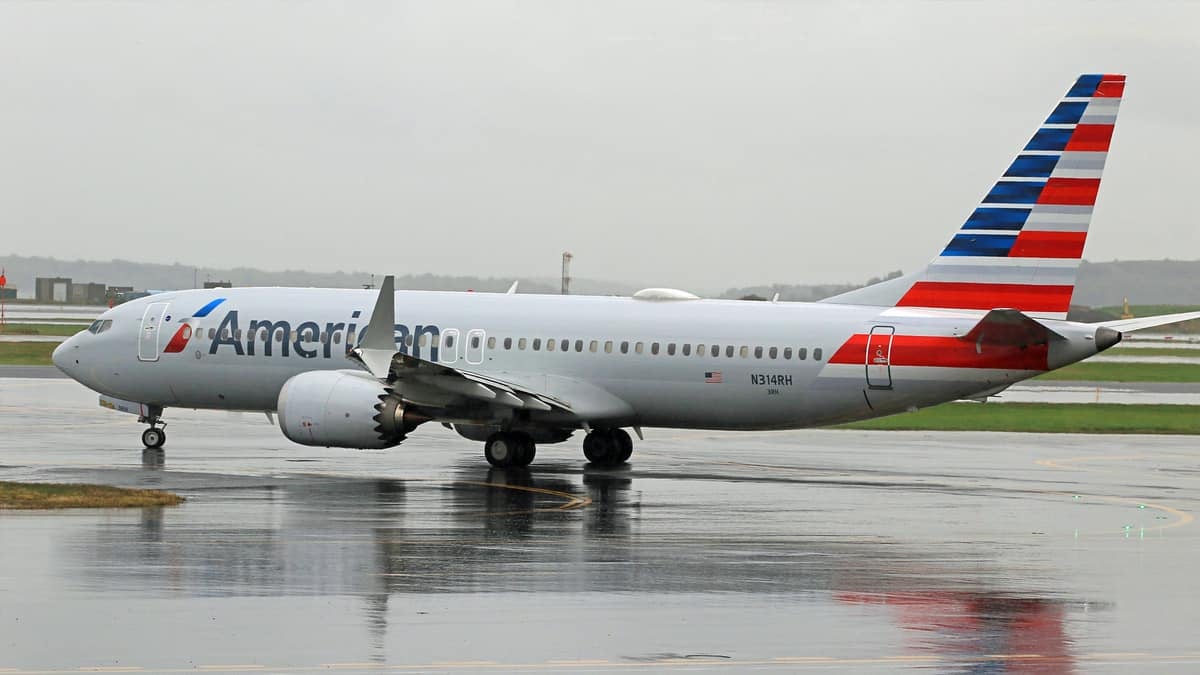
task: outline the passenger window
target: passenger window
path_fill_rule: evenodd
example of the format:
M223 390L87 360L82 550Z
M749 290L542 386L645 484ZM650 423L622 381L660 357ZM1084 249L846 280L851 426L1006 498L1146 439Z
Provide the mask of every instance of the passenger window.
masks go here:
M813 353L813 359L819 362L822 358L822 348L814 348Z
M562 339L560 343L560 351L567 352L570 348L570 341L567 339Z
M734 355L734 349L735 349L733 345L730 345L726 347L726 357L731 359Z
M770 347L769 350L768 355L770 359L776 359L778 356L778 347Z
M347 344L354 344L354 340L356 331L354 330L348 330L346 336L346 340Z
M710 349L712 357L718 357L720 353L720 345L712 345Z
M691 343L685 343L682 347L682 356L691 356Z
M595 353L598 348L598 340L591 340L589 343L589 351Z
M741 346L739 350L739 356L742 358L748 358L749 354L749 350L748 346Z
M783 356L784 360L790 360L792 357L792 348L789 347L784 349Z
M705 345L701 343L702 344L697 344L696 349L696 355L699 357L703 357L706 351L705 349Z
M340 344L341 336L340 331L334 331L332 338L334 344ZM424 343L424 340L421 342Z
M241 329L237 329L236 332L236 340L241 341L243 337L243 333ZM227 336L228 338L228 333Z
M445 336L444 343L444 349L449 350L454 348L455 344L455 338L454 334L449 334Z
M555 351L556 343L555 339L546 339L546 351Z
M628 354L629 345L628 341L622 341L620 346L620 350L622 354Z
M487 346L489 350L495 350L497 342L495 337L489 337L487 341Z
M763 349L760 345L754 348L754 355L756 359L761 359L763 355Z
M676 343L669 343L667 346L667 354L673 357L676 353Z
M215 339L215 330L214 328L210 328L209 330L208 328L208 337L210 340Z
M420 346L425 348L428 344L429 338L429 334L422 334L420 338ZM337 334L335 332L335 343L337 338Z
M613 349L613 341L606 341L604 347L605 353L612 353Z
M505 350L510 350L512 347L512 337L506 337L503 342L503 346Z
M807 348L802 347L797 349L797 358L800 360L806 360L807 356Z
M408 347L412 347L414 342L413 334L405 335L404 344Z
M472 349L479 349L481 344L480 337L476 335L471 336L470 347Z
M581 340L576 340L575 343L575 351L578 352L582 352L583 350L583 341Z
M520 338L518 341L518 349L521 350L525 350L526 348L527 343L527 339L525 338Z
M638 354L642 354L644 351L644 342L637 342L635 345L635 352Z
M541 346L541 338L535 338L532 343L532 349L535 351L539 351Z
M658 355L660 350L660 346L658 342L651 343L651 355Z

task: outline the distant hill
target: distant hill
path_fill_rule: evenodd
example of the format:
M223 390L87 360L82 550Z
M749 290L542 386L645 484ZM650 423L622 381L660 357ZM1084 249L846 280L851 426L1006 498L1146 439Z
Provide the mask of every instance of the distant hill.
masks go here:
M1096 307L1103 306L1120 306L1126 297L1134 304L1200 305L1200 261L1159 260L1155 261L1117 261L1102 263L1083 262L1079 271L1077 286L1072 303Z
M363 271L320 273L297 270L267 271L249 268L195 268L181 264L166 265L119 260L103 261L74 260L10 255L0 257L0 264L6 268L9 286L19 289L21 299L34 296L34 277L68 276L76 281L132 286L137 289L171 290L191 288L206 281L227 280L238 286L279 286L357 288L372 282L371 274ZM1073 305L1094 307L1119 306L1127 296L1132 304L1200 305L1200 261L1118 261L1102 263L1082 262ZM728 289L716 297L737 298L753 296L769 299L777 292L783 301L813 301L860 287L855 284L773 284ZM503 292L515 279L507 278L416 274L396 277L396 288L427 290L469 290ZM576 294L629 295L645 285L632 282L581 279L573 279L571 289ZM558 293L558 279L520 278L520 293ZM897 270L867 283L889 279L900 274Z
M139 290L166 290L189 289L210 281L230 281L235 286L270 286L359 288L372 282L372 274L362 271L322 273L299 270L267 271L250 268L233 268L227 269L146 263L123 260L100 261L78 260L62 260L45 257L10 256L0 256L0 262L7 270L8 286L19 289L19 298L34 298L35 277L66 277L78 282L94 282L114 286L131 286ZM483 292L503 292L511 286L514 278L487 278L425 274L396 276L396 288L419 290L475 290ZM630 294L638 288L629 284L585 279L573 279L572 292L592 294ZM529 278L520 280L519 291L527 293L558 293L559 280ZM380 274L374 280L376 284L383 279Z

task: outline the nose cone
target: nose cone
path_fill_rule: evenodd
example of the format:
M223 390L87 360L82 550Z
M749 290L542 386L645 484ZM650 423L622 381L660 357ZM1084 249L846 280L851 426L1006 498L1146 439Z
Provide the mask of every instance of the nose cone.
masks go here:
M1121 332L1104 326L1097 328L1095 335L1095 341L1097 352L1103 351L1119 343L1122 338Z
M71 337L57 346L52 353L52 362L59 370L66 374L72 374L68 366L73 365L73 359L70 355L74 350L75 337Z

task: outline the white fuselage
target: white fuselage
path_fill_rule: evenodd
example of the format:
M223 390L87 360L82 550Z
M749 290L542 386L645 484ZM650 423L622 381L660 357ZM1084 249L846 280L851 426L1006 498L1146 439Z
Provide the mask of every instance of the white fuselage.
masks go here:
M573 429L583 425L745 429L795 428L872 417L997 389L1095 353L1094 326L1053 322L1070 340L1042 347L1001 348L964 343L961 339L985 312L966 310L928 310L829 304L704 300L652 300L606 297L403 291L395 293L396 347L412 356L522 385L573 404L577 414L544 419ZM55 354L55 363L73 378L104 395L155 406L264 411L274 410L286 380L305 371L357 369L346 357L348 342L359 343L378 294L371 290L248 288L183 291L159 294L115 307L100 318L113 323L97 334L83 332L69 339Z

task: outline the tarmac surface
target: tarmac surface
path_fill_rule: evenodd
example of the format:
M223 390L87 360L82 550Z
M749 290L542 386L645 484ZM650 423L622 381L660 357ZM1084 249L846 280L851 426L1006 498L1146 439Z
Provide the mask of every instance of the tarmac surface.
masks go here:
M166 452L143 451L134 417L100 409L93 394L67 379L0 378L0 480L86 482L173 490L189 500L178 508L0 513L0 672L296 672L325 671L468 672L748 671L815 672L1192 672L1200 670L1200 614L1196 578L1200 563L1200 452L1193 437L826 431L737 433L649 430L626 469L596 469L583 461L578 439L541 448L528 470L494 470L484 462L480 446L435 425L424 425L400 447L382 452L310 448L292 445L261 415L170 410Z

